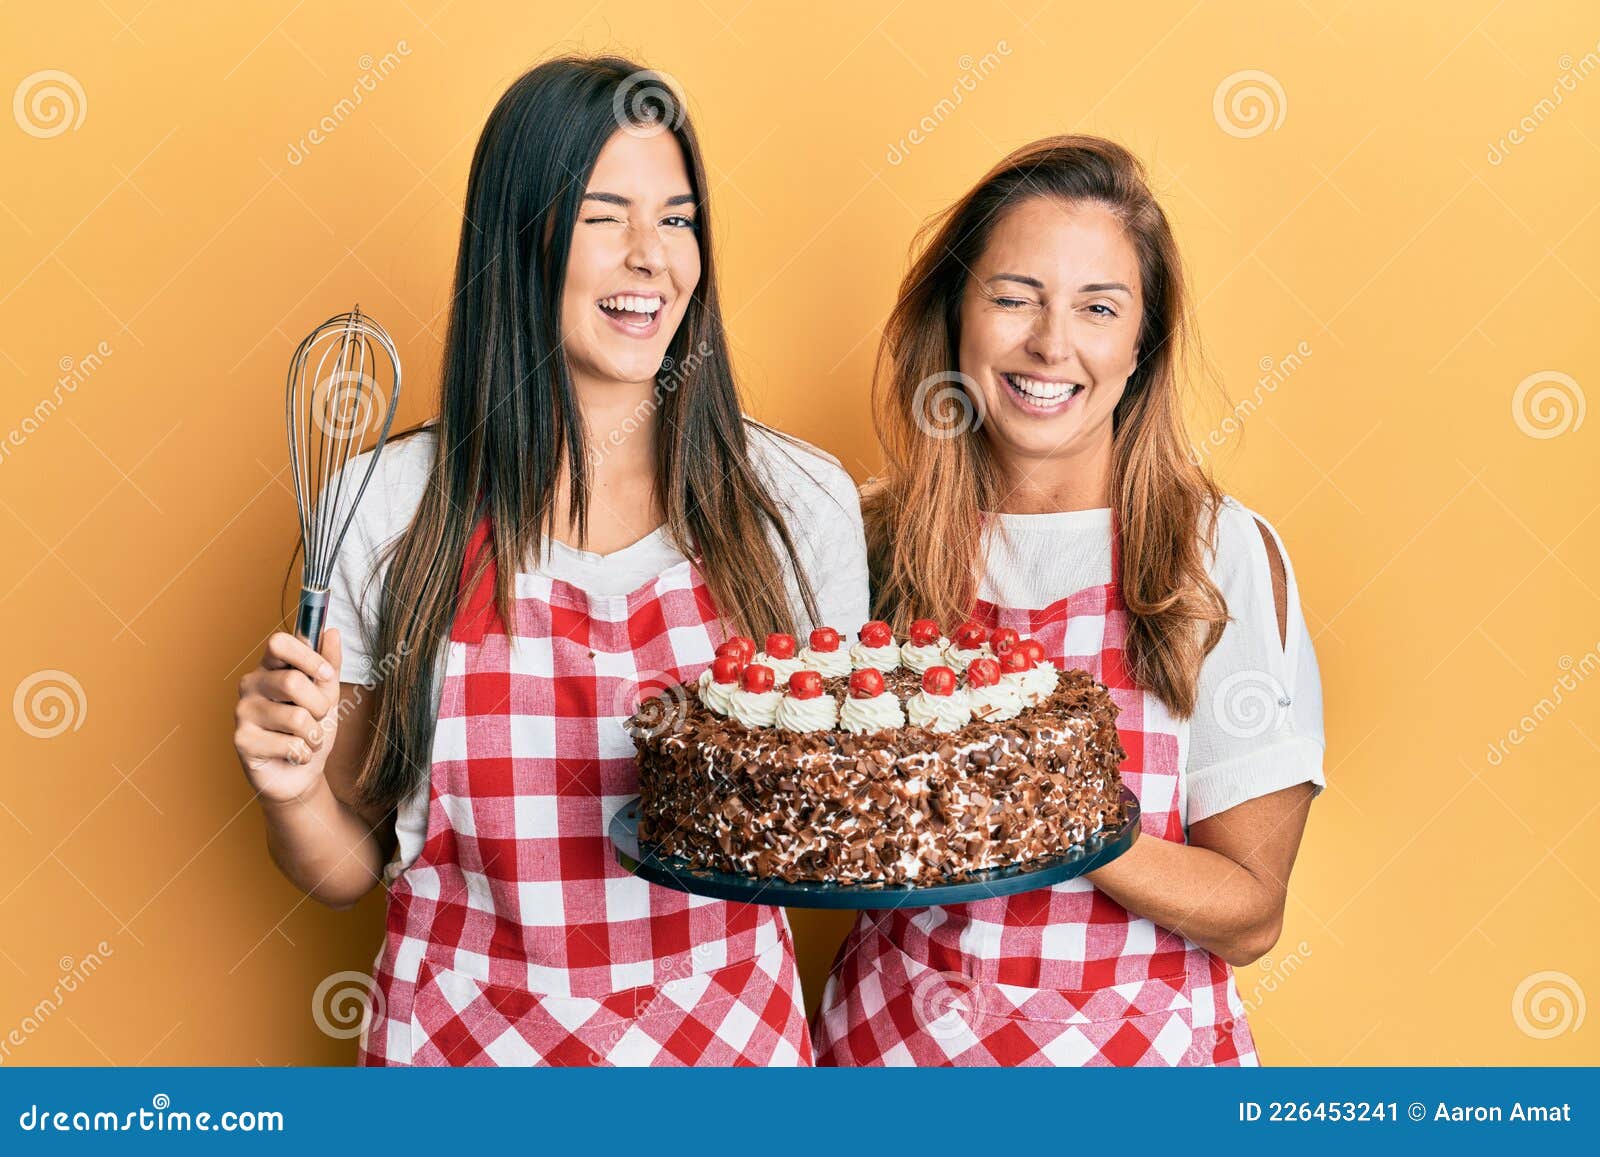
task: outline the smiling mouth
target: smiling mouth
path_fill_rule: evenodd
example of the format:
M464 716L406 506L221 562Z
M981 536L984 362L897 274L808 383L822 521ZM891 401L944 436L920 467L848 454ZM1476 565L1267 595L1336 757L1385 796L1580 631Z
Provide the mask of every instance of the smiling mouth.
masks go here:
M1081 384L1041 379L1013 373L1000 373L1000 377L1011 392L1025 404L1038 408L1050 408L1064 404L1079 395L1085 387Z
M653 326L664 306L664 299L658 294L620 294L601 299L597 303L598 308L610 319L622 326L645 331Z

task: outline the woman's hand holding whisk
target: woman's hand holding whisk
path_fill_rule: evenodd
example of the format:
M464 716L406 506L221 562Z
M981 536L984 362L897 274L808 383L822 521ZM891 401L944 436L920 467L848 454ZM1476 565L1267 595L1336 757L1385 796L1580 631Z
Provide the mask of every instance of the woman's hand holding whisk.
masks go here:
M339 668L343 651L337 630L329 629L323 633L321 655L291 634L279 631L269 638L260 664L240 680L234 744L247 778L264 800L276 803L296 803L320 788L338 724L340 697Z
M394 848L393 816L388 808L362 805L354 788L361 759L371 739L371 705L358 688L342 689L339 676L343 648L336 629L323 632L321 654L290 633L275 633L268 641L261 663L241 680L234 739L238 757L262 805L270 855L287 877L309 895L334 908L349 908L373 888Z

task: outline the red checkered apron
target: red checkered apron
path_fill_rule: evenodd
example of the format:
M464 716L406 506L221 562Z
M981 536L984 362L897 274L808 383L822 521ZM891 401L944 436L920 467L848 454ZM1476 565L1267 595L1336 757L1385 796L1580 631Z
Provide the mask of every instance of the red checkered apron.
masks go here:
M1174 932L1135 915L1081 878L1047 888L978 902L924 909L863 912L839 951L819 1010L815 1045L820 1065L1253 1065L1259 1063L1231 970L1225 961ZM1114 580L1036 610L1001 608L979 601L973 616L988 626L1008 626L1038 639L1059 667L1087 669L1104 684L1121 710L1116 726L1127 755L1121 775L1142 802L1141 837L1183 842L1179 737L1184 725L1129 678L1120 641L1126 637L1126 612Z
M360 1063L371 1065L751 1065L809 1064L812 1057L789 928L781 909L708 900L648 884L619 867L606 832L614 811L637 792L636 752L622 724L648 690L692 679L708 665L724 632L694 563L685 560L628 595L601 596L534 574L517 575L513 631L507 631L493 607L494 571L465 598L450 638L432 758L428 826L424 849L390 888L385 941L375 964L373 1012L361 1045ZM486 522L473 535L467 566L490 541Z

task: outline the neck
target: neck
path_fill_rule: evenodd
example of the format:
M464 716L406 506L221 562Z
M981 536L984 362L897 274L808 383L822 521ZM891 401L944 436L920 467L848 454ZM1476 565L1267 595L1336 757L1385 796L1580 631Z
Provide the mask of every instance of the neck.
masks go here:
M638 383L577 378L574 383L588 449L587 535L580 539L569 517L570 484L566 468L558 470L555 500L556 523L555 537L566 544L604 554L635 542L659 526L664 516L660 495L656 493L658 405L653 381Z
M589 449L592 474L598 479L644 474L653 476L656 462L655 438L660 406L655 397L655 381L627 382L574 376L574 387Z
M996 513L1028 514L1060 512L1103 508L1110 505L1111 441L1107 438L1090 447L1065 455L1047 458L1024 458L996 455L999 477L999 496L995 504Z

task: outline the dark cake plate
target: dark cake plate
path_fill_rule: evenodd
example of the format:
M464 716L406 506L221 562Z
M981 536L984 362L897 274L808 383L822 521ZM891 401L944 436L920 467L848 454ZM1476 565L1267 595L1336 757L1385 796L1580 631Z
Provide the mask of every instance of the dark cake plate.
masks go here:
M695 868L679 857L658 854L651 845L641 845L638 838L638 799L629 800L614 816L608 831L620 864L631 873L650 882L684 892L722 900L798 908L835 909L915 908L978 901L1054 885L1100 868L1125 852L1137 838L1141 811L1136 795L1124 784L1121 792L1128 816L1118 828L1097 831L1086 842L1058 856L966 875L961 880L912 886L783 881Z

